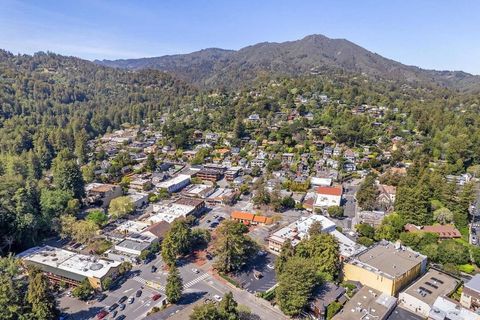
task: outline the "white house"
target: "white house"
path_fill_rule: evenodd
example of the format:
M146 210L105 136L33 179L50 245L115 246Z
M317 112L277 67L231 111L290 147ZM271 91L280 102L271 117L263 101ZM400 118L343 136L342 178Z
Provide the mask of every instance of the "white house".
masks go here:
M316 199L314 205L315 208L327 208L331 206L340 206L342 197L342 186L319 186L316 190Z

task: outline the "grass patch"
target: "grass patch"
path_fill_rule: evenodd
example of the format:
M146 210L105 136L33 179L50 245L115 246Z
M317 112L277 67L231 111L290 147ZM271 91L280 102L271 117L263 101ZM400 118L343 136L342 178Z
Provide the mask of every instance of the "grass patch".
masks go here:
M241 288L241 286L239 282L233 279L229 276L223 273L218 273L220 276L228 282L235 286L235 287L240 288Z
M476 268L471 264L464 264L462 265L458 265L457 268L460 272L466 273L470 274L474 272Z
M265 292L262 292L258 293L258 295L259 297L264 299L268 301L272 301L275 297L275 289L271 290Z

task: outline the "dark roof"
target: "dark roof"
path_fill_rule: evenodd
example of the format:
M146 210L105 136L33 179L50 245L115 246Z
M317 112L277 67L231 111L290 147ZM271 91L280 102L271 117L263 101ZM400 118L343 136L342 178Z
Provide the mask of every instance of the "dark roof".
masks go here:
M170 225L168 222L164 221L160 221L160 222L153 224L145 230L150 232L157 237L163 239L167 231L168 232L169 231L171 226Z
M425 318L414 313L401 307L397 306L392 312L388 318L386 319L389 320L420 320L425 319Z
M312 301L310 303L311 307L316 307L321 310L327 307L333 302L339 299L346 292L345 288L337 286L337 285L331 282L327 282L315 290Z

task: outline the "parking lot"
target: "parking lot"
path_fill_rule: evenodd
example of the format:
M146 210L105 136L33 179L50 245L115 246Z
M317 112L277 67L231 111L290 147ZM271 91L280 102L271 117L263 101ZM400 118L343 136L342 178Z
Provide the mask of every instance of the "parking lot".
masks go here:
M264 292L273 287L276 283L276 276L274 268L275 264L276 256L270 253L263 251L255 257L250 263L243 267L243 271L231 277L239 282L244 289L251 293Z

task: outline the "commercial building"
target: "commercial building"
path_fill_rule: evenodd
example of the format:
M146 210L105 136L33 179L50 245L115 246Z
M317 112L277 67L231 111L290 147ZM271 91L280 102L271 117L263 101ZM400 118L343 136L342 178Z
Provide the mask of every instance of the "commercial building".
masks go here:
M108 207L111 200L122 195L123 194L122 189L119 185L108 184L96 183L91 183L85 186L86 194L86 200L87 204L95 204L100 206L104 208Z
M201 200L202 199L184 198L180 198L174 202L175 205L179 205L193 207L193 211L190 214L196 215L202 212L205 208L205 201Z
M207 197L206 201L209 206L222 205L228 205L233 204L238 194L235 190L228 188L217 188L212 194Z
M183 195L188 197L205 199L215 191L215 188L212 186L204 184L194 184L192 185L187 187L180 193Z
M164 189L168 191L170 193L178 192L189 184L190 184L190 177L191 176L187 175L180 174L175 177L168 180L160 183L156 185L158 189Z
M477 274L465 284L463 289L460 301L462 305L467 308L476 310L476 309L480 308L480 274Z
M225 173L225 179L230 182L232 181L239 176L242 171L242 167L236 166L238 167L232 167L228 169Z
M327 208L331 206L340 206L341 204L342 195L343 189L342 191L342 186L319 186L316 190L316 198L314 206L316 208Z
M387 319L394 309L395 308L397 299L383 292L367 286L364 286L347 302L339 313L332 318L334 320L364 320L368 319L383 320Z
M196 177L204 181L216 182L216 181L220 180L220 179L222 175L219 171L210 169L203 169L199 171L198 171L195 176Z
M358 254L349 259L344 264L343 268L344 280L358 281L363 285L368 286L390 295L395 295L419 276L426 271L427 257L406 247L386 241L382 241L377 244Z
M322 228L322 232L328 233L335 237L339 244L340 248L340 253L341 259L345 259L361 252L366 249L365 247L356 243L337 230L335 223L326 217L325 216L313 214L308 217L303 217L287 226L273 233L268 239L268 248L272 253L277 254L280 252L283 245L288 238L294 247L303 239L307 237L311 225L316 221L321 223Z
M456 290L459 284L458 280L446 274L435 269L430 269L429 271L405 290L399 294L399 304L404 308L420 315L424 317L428 317L431 310L431 307L437 298L443 296L447 296Z
M102 281L108 277L113 279L117 277L118 273L118 268L121 262L104 259L93 256L80 254L59 248L47 246L41 247L34 247L27 250L18 255L24 264L35 266L42 270L49 279L55 282L62 282L75 287L87 278L94 289L102 290Z
M234 220L241 222L247 225L265 224L269 224L273 223L273 222L272 218L259 215L256 215L252 213L234 210L231 214L231 219Z
M154 214L146 220L150 223L157 223L163 221L170 223L179 218L184 218L194 213L195 211L195 206L172 203L170 204L154 204L152 209Z
M446 297L438 297L433 304L428 319L431 320L480 320L480 315L466 308L462 307L458 302L453 300Z

